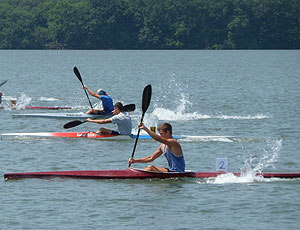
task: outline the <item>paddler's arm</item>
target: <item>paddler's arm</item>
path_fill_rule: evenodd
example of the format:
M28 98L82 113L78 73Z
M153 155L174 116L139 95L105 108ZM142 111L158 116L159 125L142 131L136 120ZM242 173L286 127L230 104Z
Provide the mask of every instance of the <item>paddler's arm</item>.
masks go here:
M153 161L160 156L161 156L162 152L163 153L161 149L161 145L152 155L142 158L136 159L130 158L128 162L129 164L140 163L148 163Z
M147 128L143 123L139 123L138 127L141 129L145 130L153 139L164 144L168 145L172 145L171 141L168 139L166 139L155 133Z
M91 96L93 96L97 98L100 98L100 95L97 94L91 90L85 85L82 87L87 90Z
M89 118L85 121L90 122L101 124L112 123L112 120L110 118L108 119L94 120L90 118Z
M181 156L182 154L182 150L180 144L175 139L171 138L168 139L164 138L148 129L143 123L139 123L139 125L138 127L145 130L153 139L163 144L167 145L176 156Z

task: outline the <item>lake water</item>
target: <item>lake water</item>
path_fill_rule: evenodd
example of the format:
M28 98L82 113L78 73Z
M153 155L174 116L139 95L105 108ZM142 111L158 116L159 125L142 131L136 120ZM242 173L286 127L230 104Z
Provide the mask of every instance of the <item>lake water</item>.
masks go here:
M123 180L88 180L54 179L48 180L32 179L13 181L0 180L0 229L290 229L298 229L300 210L300 180L253 178L253 173L263 171L300 171L300 50L278 51L126 51L42 51L0 50L0 83L8 78L8 83L0 87L4 95L2 103L0 133L21 132L63 132L63 126L68 120L33 118L12 118L12 114L42 112L21 109L26 105L43 106L72 106L76 112L89 110L88 101L72 68L77 65L85 84L95 91L99 88L105 89L113 98L126 104L135 103L138 109L131 114L135 131L142 112L141 108L143 88L148 84L152 85L152 100L144 119L147 126L156 126L163 122L172 123L174 135L189 135L187 139L179 141L184 151L187 169L195 171L216 171L216 158L228 158L228 171L242 171L246 175L239 178L229 175L212 179ZM0 139L0 174L16 172L68 170L125 169L135 141L103 141L88 139L60 139L15 137ZM155 151L159 143L139 140L134 157L143 157ZM69 130L74 131L96 131L101 125L86 123ZM11 110L8 103L12 99L17 99L17 110ZM152 164L162 166L167 166L163 156ZM145 164L137 164L133 166L143 168ZM92 104L97 103L96 98L91 98ZM111 123L107 128L115 128Z

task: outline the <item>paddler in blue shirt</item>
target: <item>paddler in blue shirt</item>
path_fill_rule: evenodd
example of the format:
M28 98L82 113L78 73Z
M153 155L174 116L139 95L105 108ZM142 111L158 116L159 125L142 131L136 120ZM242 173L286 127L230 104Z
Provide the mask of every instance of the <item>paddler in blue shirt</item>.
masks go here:
M99 99L102 101L102 108L101 110L91 109L86 113L88 114L95 114L99 115L110 114L114 109L113 101L111 97L102 89L98 89L96 93L91 90L85 85L82 87L87 90L89 90L88 91L90 95Z
M136 159L130 158L128 162L129 164L140 163L146 163L154 161L157 158L164 154L168 162L169 168L160 167L151 165L149 165L143 170L148 171L173 172L185 172L185 163L183 153L181 146L177 140L173 139L172 132L172 126L168 123L164 123L159 126L158 130L160 135L157 134L148 129L143 123L140 123L138 127L144 130L155 140L162 143L159 147L153 154L143 158Z
M2 95L3 95L1 91L0 92L0 105L2 101Z

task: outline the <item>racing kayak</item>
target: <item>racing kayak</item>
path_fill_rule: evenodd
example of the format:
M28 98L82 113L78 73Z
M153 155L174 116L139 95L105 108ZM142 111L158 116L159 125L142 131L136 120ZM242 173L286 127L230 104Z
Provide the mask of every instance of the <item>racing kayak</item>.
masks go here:
M136 135L133 134L129 135L116 135L98 134L94 132L88 131L90 132L50 132L30 133L8 133L0 134L0 137L6 137L10 136L17 137L55 137L74 138L90 138L109 139L121 140L124 139L136 139ZM151 136L147 135L141 135L140 134L139 139L152 139Z
M74 109L71 107L55 106L52 106L54 107L47 106L25 106L24 109L40 110L61 110ZM16 107L12 106L11 105L10 109L17 109ZM0 106L0 109L2 109L6 107ZM22 109L24 108L19 108Z
M59 110L72 109L72 107L62 106L25 106L25 109L32 109L47 110Z
M90 131L86 132L47 132L25 133L6 133L0 134L0 138L2 139L6 137L47 137L52 138L50 137L69 138L91 138L105 140L127 140L136 139L137 135L133 134L127 135L116 135L98 134L94 132ZM186 139L190 141L215 141L232 142L232 139L228 136L198 136L178 135L173 135L173 138L178 139ZM149 140L153 139L147 134L141 134L140 136L139 134L139 139L145 140Z
M60 171L38 172L12 173L4 174L4 179L7 180L23 179L28 178L38 178L42 179L49 178L63 178L86 179L151 179L156 178L160 179L173 178L212 178L224 174L224 172L197 172L187 171L182 173L178 172L151 172L138 169L130 168L120 170L97 170L75 171ZM300 178L300 172L262 172L255 175L266 178L287 178L291 179L296 178ZM238 177L242 175L241 173L230 173Z
M89 118L96 119L104 119L109 118L113 116L113 114L98 115L92 114L87 114L83 112L78 112L80 113L42 113L24 114L14 114L11 116L16 117L22 117L41 118L45 118L64 119L85 119Z
M43 118L47 118L66 119L85 119L89 118L94 119L104 119L112 117L113 116L112 112L111 114L100 115L92 114L88 114L81 112L79 113L43 113L23 114L14 114L11 116L16 117L24 117ZM135 104L129 104L124 106L124 112L133 112L135 109Z

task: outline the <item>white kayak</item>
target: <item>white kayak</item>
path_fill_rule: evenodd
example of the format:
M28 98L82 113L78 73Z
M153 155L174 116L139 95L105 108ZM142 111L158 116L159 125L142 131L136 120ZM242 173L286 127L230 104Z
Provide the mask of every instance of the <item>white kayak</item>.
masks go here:
M96 119L104 119L109 118L113 116L113 114L99 115L91 114L87 114L83 112L78 112L80 113L41 113L23 114L14 114L11 116L16 117L22 117L41 118L45 118L64 119L85 119L89 118Z
M104 119L112 117L113 116L112 112L111 114L100 115L92 114L87 114L83 112L78 112L80 113L41 113L21 114L14 114L11 116L16 117L23 117L42 118L47 118L66 119L85 119L89 118L96 119ZM124 112L133 112L135 109L135 104L129 104L124 106Z

